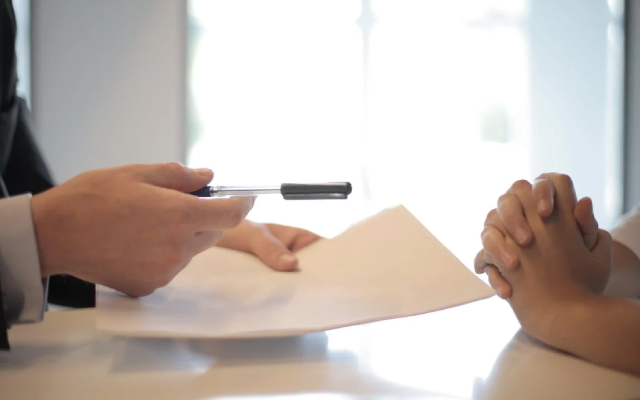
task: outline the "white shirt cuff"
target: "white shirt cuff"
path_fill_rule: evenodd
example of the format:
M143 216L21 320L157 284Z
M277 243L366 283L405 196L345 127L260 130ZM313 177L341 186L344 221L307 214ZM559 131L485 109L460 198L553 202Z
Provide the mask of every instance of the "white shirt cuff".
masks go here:
M31 208L31 195L27 194L0 200L0 273L1 291L7 324L18 323L29 323L41 321L44 316L47 284L41 277L39 259Z
M623 216L619 224L611 232L613 240L622 244L628 248L640 259L640 204L631 212Z

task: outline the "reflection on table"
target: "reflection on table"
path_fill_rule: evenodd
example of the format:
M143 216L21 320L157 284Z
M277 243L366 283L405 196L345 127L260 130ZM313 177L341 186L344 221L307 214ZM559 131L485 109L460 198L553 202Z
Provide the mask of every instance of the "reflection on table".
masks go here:
M185 340L112 337L95 332L95 311L85 310L50 312L44 324L12 327L10 334L13 351L0 354L0 385L2 398L15 399L122 399L135 398L197 400L216 398L229 399L271 398L276 399L340 399L354 397L385 396L389 398L462 399L629 399L640 396L640 379L598 367L548 348L532 339L521 331L507 304L495 298L421 316L388 321L289 338L226 340Z

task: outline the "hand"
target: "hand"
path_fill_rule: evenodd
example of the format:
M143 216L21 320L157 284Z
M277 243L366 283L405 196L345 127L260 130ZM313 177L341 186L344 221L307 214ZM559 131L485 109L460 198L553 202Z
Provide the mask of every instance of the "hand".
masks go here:
M149 165L132 165L92 171L80 175L61 185L32 197L32 211L41 267L43 276L63 273L110 287L132 296L148 295L158 288L166 285L186 266L193 256L217 242L222 236L223 230L238 226L252 208L255 198L207 199L199 198L185 193L201 188L212 180L213 174L209 169L193 170L176 163Z
M293 253L321 239L321 237L311 232L298 228L274 224L262 224L245 220L238 227L228 230L218 244L218 246L245 252L255 255L269 267L278 271L294 271L297 267L298 261Z
M510 193L518 199L532 233L532 239L529 244L522 246L517 243L510 234L506 234L506 243L509 249L515 253L520 261L520 266L516 268L500 268L500 272L513 289L513 293L510 303L524 329L533 336L544 341L553 333L553 325L562 309L588 300L596 294L600 294L606 285L611 269L611 257L612 243L611 236L605 230L598 230L595 245L592 251L585 245L583 235L574 217L576 199L571 180L565 176L559 176L552 178L556 191L556 209L547 217L543 219L538 212L537 204L533 197L531 187L526 181L519 181L510 189Z
M510 298L512 291L510 286L500 273L497 266L504 268L515 268L519 262L516 256L506 248L505 237L508 234L515 238L518 244L525 245L529 243L532 237L531 229L525 219L522 206L517 197L512 194L510 190L499 198L498 207L490 212L485 221L485 228L482 233L483 249L477 254L474 263L476 273L487 273L491 285L502 299ZM531 190L537 211L541 217L547 217L555 210L555 199L556 189L554 181L563 180L570 180L569 176L551 173L540 175L534 182ZM598 230L598 225L593 214L593 207L590 199L586 197L579 200L575 205L573 212L575 218L581 230L585 243L590 250L595 246ZM522 181L526 186L530 183ZM518 181L514 186L519 185Z

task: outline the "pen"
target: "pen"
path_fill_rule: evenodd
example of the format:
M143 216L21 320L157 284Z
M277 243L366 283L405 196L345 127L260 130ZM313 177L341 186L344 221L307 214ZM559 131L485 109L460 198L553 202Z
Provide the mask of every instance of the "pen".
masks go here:
M337 182L335 183L305 184L297 184L285 183L279 186L246 187L238 186L206 186L190 194L201 197L251 196L269 194L281 194L285 200L310 200L333 199L347 199L352 190L350 182Z

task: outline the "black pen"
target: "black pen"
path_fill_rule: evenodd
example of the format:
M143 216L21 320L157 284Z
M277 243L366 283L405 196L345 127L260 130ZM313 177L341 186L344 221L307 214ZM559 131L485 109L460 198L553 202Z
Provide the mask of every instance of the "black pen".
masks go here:
M268 194L281 194L285 200L312 200L335 199L347 199L352 190L352 185L348 182L338 182L334 183L306 184L297 184L285 183L279 186L248 187L234 186L206 186L190 194L200 197L216 197L239 196L254 196Z

